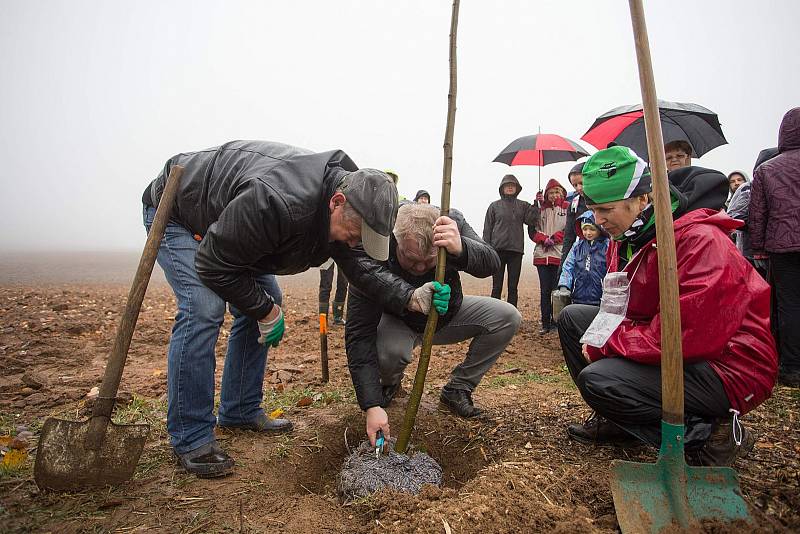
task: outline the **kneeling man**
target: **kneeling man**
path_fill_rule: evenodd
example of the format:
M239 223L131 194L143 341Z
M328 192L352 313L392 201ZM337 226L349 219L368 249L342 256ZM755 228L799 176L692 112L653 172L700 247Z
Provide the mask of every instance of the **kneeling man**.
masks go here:
M499 257L492 247L483 242L458 211L452 210L449 217L440 217L438 208L423 204L405 204L400 207L390 244L388 262L378 262L365 256L358 259L359 269L369 271L372 275L361 278L367 282L351 289L346 330L346 345L349 368L360 406L367 414L366 431L372 443L379 428L388 436L389 432L388 417L384 409L398 389L406 366L411 362L413 349L420 344L431 305L435 306L440 315L433 343L439 345L450 344L472 339L464 361L453 369L449 381L442 390L440 401L454 413L462 417L476 417L482 411L473 405L472 392L506 347L518 330L521 318L515 307L505 302L488 297L463 295L459 271L481 278L490 276L499 269ZM440 246L448 251L444 286L434 282L437 251Z

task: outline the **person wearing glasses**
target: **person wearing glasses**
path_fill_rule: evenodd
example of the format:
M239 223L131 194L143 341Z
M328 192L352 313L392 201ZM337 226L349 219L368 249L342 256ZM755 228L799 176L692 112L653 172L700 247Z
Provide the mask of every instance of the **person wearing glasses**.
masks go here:
M681 168L691 166L691 158L693 151L692 147L687 141L681 140L667 142L664 147L665 149L666 163L668 172Z

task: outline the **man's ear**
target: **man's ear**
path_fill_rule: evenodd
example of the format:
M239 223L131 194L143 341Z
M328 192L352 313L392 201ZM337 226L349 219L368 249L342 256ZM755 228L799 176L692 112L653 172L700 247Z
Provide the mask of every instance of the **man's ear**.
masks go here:
M332 212L337 206L341 206L345 204L346 200L345 196L342 192L338 191L330 198L329 207Z

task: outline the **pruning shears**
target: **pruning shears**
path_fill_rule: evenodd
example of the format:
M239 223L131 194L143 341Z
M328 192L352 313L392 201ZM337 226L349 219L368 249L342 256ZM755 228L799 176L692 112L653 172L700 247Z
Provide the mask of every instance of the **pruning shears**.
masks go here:
M379 429L376 435L375 450L375 454L376 460L379 459L381 451L384 445L385 441L384 435L381 429Z

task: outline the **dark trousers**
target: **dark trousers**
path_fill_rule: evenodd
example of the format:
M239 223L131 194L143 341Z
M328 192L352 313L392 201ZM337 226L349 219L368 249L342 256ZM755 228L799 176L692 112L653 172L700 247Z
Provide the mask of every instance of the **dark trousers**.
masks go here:
M800 251L791 253L770 253L770 273L774 287L774 303L775 315L773 319L776 326L780 374L800 373Z
M335 266L334 262L328 269L324 270L320 269L319 303L328 303L330 300L330 296L332 289ZM342 303L346 300L348 287L348 281L341 270L337 268L338 272L334 302Z
M551 294L556 288L558 280L558 265L536 265L539 279L540 291L540 307L543 327L549 328L552 324L552 307Z
M499 270L493 276L493 283L491 296L500 300L503 286L505 270L508 270L508 284L507 302L516 307L518 299L518 284L520 276L523 253L503 250L497 251L500 258L501 265Z
M661 439L661 386L660 367L642 364L621 357L605 358L589 364L583 356L580 339L598 312L599 307L586 305L574 304L564 308L559 316L558 325L559 336L567 367L582 396L589 406L599 414L648 444L659 447ZM702 445L709 436L715 419L729 416L730 404L719 377L707 362L688 364L684 362L685 426L685 446L687 450L695 449Z

